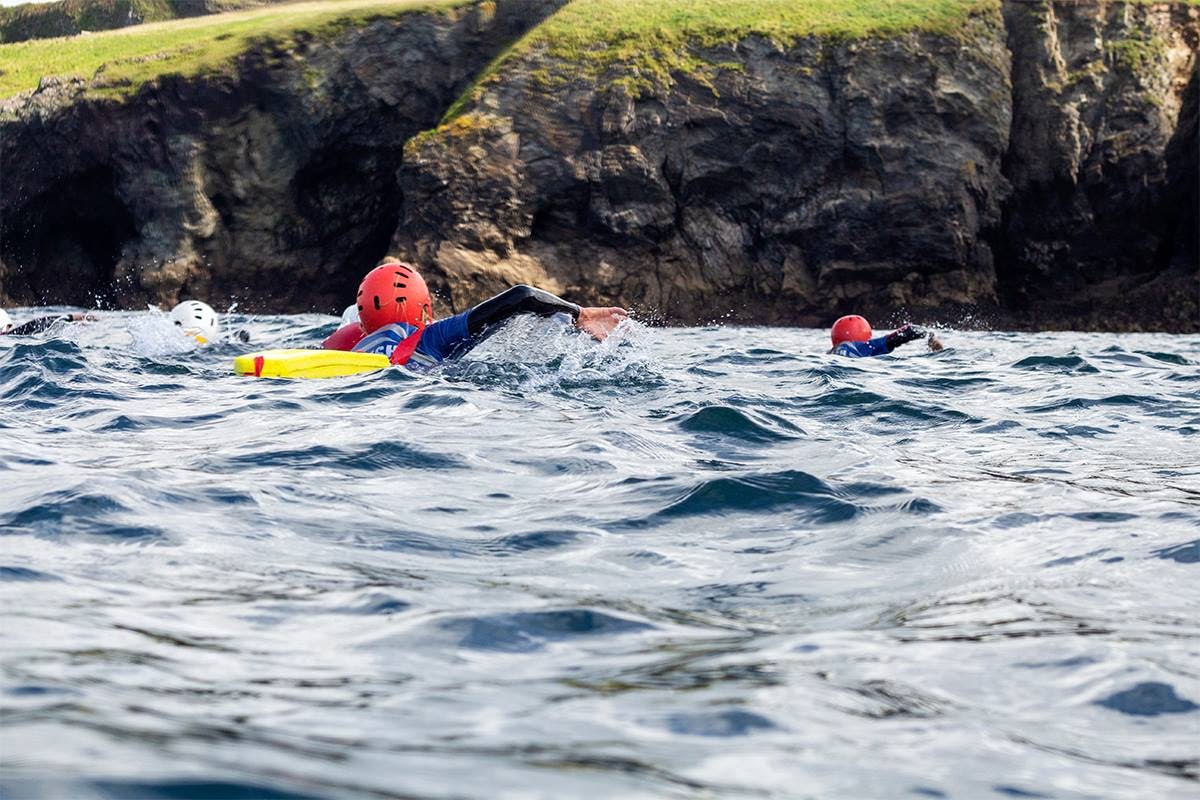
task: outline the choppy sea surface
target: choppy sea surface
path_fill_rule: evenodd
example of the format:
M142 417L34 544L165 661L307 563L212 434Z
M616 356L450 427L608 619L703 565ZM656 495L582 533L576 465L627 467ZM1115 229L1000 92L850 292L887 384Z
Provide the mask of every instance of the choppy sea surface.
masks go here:
M542 320L518 320L464 359L425 375L396 370L329 381L264 381L233 376L231 357L248 349L313 345L336 325L329 316L229 317L254 339L194 349L151 312L111 314L26 339L0 338L0 796L8 798L473 798L656 797L1179 798L1200 796L1200 336L942 332L947 349L935 355L912 343L891 357L856 361L828 357L825 331L735 328L655 329L632 325L601 346Z

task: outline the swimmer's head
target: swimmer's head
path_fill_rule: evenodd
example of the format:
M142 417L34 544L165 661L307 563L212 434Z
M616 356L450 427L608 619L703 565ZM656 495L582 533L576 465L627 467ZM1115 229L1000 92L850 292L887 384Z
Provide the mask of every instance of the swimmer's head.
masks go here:
M846 342L864 342L871 339L872 331L870 324L864 317L857 315L850 315L839 318L833 325L831 331L832 344L835 348Z
M11 319L7 312L3 309L0 309L0 335L8 332L14 327Z
M200 301L191 300L180 303L173 308L169 315L172 322L199 343L204 344L215 340L220 332L220 322L217 314L210 306Z
M362 326L367 333L371 333L387 325L404 322L421 330L433 320L431 298L425 282L412 266L392 259L374 269L365 276L359 287L356 306Z

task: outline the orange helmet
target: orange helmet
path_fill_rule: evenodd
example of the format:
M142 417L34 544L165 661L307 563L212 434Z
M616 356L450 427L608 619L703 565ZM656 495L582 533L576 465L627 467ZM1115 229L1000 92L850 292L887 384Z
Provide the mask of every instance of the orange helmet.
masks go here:
M422 330L433 318L430 294L423 279L412 266L399 262L389 262L375 268L366 275L360 285L357 297L357 307L363 329L369 334L386 325L402 322Z
M871 339L872 331L870 324L864 317L857 315L850 315L839 318L834 324L831 331L832 344L835 348L845 342L864 342Z

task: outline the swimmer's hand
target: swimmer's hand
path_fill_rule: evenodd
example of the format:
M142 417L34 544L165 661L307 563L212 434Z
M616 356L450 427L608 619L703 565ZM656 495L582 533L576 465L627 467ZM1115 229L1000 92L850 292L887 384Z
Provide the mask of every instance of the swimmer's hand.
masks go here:
M931 331L928 335L928 347L931 352L938 352L944 349L944 345L937 337L935 333Z
M914 327L910 324L907 324L887 335L886 341L889 352L890 351L903 344L926 337L926 332Z
M615 328L628 317L628 312L624 309L617 307L582 307L576 321L576 326L590 335L598 341L604 341Z
M88 312L71 312L63 316L67 321L82 322L89 322L96 321L99 319L95 314Z

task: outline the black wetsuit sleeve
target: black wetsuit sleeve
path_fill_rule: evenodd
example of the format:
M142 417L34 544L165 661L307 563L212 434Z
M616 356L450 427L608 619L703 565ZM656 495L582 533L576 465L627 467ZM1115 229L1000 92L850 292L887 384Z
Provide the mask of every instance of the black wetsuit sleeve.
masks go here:
M541 316L551 316L557 313L566 313L577 321L581 310L579 306L564 300L543 290L526 285L518 285L474 307L469 311L467 320L469 333L474 337L481 335L486 329L519 314L533 314Z
M58 322L70 320L70 315L61 315L57 316L50 316L37 318L14 328L8 332L8 335L24 336L36 334L47 330Z
M902 327L886 335L886 352L890 353L899 346L918 339L926 337L927 333L923 330L914 327L910 324L907 324Z

